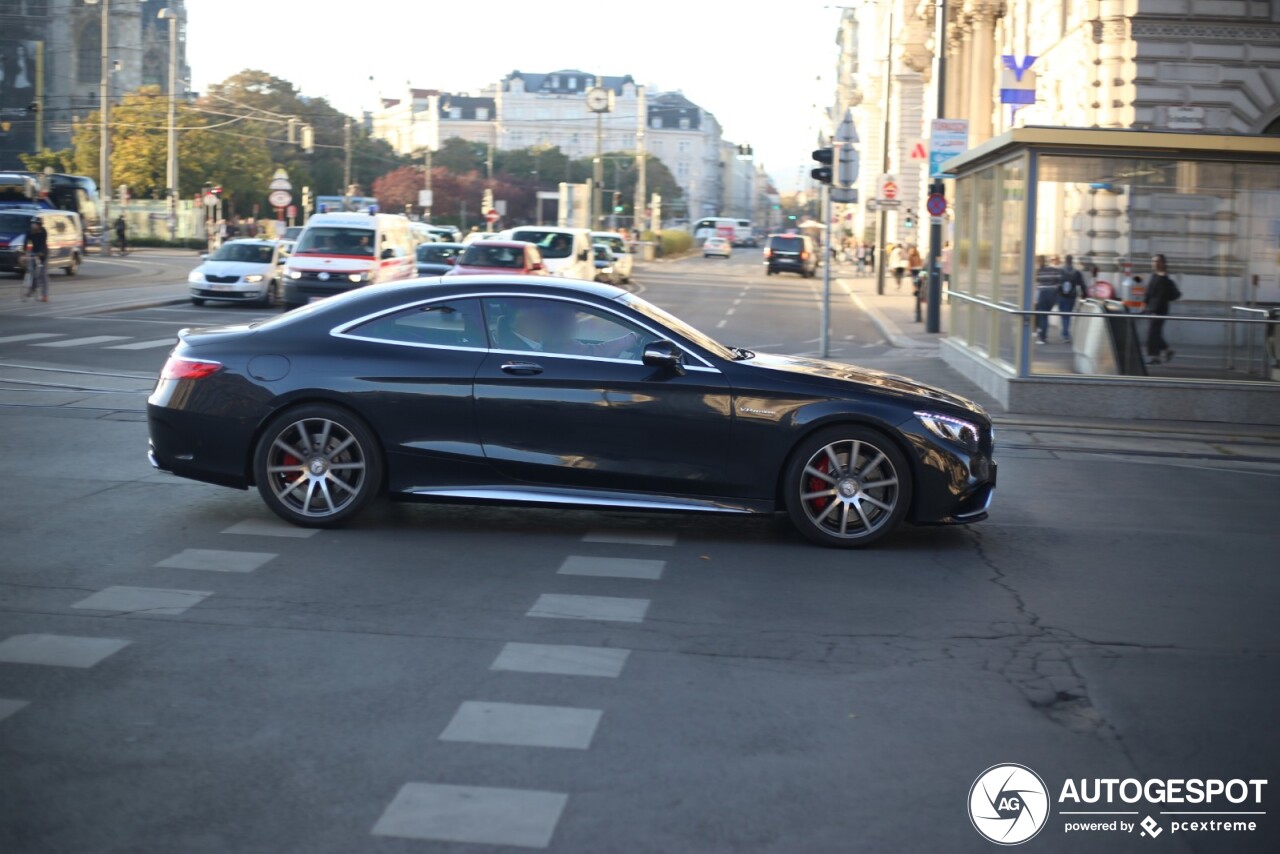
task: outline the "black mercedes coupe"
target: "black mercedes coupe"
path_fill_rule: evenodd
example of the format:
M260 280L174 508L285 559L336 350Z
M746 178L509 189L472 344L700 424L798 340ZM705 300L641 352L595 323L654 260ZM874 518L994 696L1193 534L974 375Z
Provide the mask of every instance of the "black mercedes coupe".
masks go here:
M255 485L269 508L290 523L318 528L343 524L381 494L396 499L731 513L787 513L802 534L821 545L856 548L877 541L906 521L917 524L967 523L985 519L996 481L991 420L976 403L905 378L829 361L764 354L725 346L630 292L607 285L542 277L479 276L420 280L358 289L257 323L182 331L148 402L151 463L178 476L244 489Z

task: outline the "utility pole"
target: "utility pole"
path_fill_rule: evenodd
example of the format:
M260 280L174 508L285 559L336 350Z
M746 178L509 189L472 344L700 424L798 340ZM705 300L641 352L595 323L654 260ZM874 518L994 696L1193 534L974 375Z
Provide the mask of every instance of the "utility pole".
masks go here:
M165 8L159 11L158 18L169 22L169 55L167 137L166 182L168 198L167 209L170 240L176 239L177 221L178 178L176 115L177 91L177 33L178 21L177 14L173 9Z
M109 41L110 35L109 14L110 0L85 0L90 5L101 4L99 113L100 117L99 166L99 190L102 208L102 214L100 240L100 249L103 255L110 255L110 205L112 194L110 171L110 133L109 129L110 113L110 80Z
M930 244L928 264L929 273L926 308L926 333L940 333L942 275L940 265L942 234L942 216L930 216ZM936 7L935 36L934 41L937 60L936 81L936 117L945 118L946 66L946 21L947 7L946 0L939 0ZM945 185L941 179L932 180L930 194L944 195Z
M344 173L343 190L344 196L349 196L352 179L351 168L352 155L351 144L351 118L348 116L344 118Z
M647 197L646 174L646 144L647 110L644 86L639 86L637 90L636 173L636 182L633 206L633 221L634 239L639 240L643 231L643 218Z
M892 76L894 24L894 5L889 6L887 31L889 35L884 71L883 119L882 130L882 174L889 172L890 163L889 148L891 82ZM876 293L882 295L885 289L885 274L887 262L886 252L887 210L878 204L877 244L875 248L876 270Z

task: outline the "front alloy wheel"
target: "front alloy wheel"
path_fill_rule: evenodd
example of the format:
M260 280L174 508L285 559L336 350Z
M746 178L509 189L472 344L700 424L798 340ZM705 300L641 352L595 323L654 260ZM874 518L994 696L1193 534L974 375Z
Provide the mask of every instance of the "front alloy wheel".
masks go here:
M788 466L785 485L786 506L793 522L803 535L821 545L850 548L869 545L894 530L905 514L910 501L911 485L909 468L901 452L887 437L877 431L850 425L822 431L801 444Z
M285 413L273 421L264 432L255 455L255 480L261 496L272 510L287 521L305 527L326 527L340 524L360 512L376 494L381 480L381 460L372 434L357 418L339 408L320 405L303 407Z

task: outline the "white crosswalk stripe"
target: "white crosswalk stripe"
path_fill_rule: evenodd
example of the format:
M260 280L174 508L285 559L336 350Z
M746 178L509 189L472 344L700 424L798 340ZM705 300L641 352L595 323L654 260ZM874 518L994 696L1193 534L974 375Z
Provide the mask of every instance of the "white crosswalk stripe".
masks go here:
M151 349L166 346L176 346L177 340L173 337L168 338L114 345L107 346L105 349L125 350L138 350Z
M15 343L19 342L61 337L61 333L29 333L23 334L0 337L0 344L7 343Z
M131 336L101 335L34 344L33 346L56 348L64 348L86 346L105 343L111 341L121 341L126 340Z

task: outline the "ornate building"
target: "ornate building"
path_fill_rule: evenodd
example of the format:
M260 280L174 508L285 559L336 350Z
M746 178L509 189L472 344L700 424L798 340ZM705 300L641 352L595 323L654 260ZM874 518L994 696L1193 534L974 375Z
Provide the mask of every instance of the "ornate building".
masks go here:
M73 124L98 108L101 73L102 2L90 5L83 0L3 0L0 9L0 168L20 168L17 155L43 147L60 148L69 144ZM169 22L158 17L160 9L171 8L178 15L178 80L190 80L185 48L186 0L116 0L110 3L109 59L113 69L109 87L113 99L142 85L158 85L167 92L169 61Z

